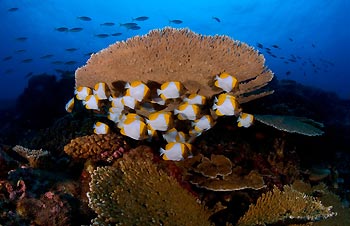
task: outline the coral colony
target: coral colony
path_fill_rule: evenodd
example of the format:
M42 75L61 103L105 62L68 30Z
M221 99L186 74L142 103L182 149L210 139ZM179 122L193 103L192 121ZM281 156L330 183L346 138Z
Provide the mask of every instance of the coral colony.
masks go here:
M187 93L186 88L179 81L172 81L163 83L156 90L151 90L147 85L140 81L127 82L124 86L124 90L119 91L125 95L117 96L111 95L111 90L106 83L101 82L96 84L94 88L88 87L77 87L75 91L75 97L70 100L66 105L66 110L71 113L74 109L74 104L80 101L84 105L86 109L94 111L98 114L103 113L109 121L115 123L116 127L120 129L120 133L135 140L151 139L159 134L165 139L167 143L164 149L160 149L161 154L165 160L173 160L178 161L191 155L191 142L198 136L212 127L218 117L225 116L237 117L238 126L248 128L253 122L253 115L242 112L236 97L232 94L238 87L238 83L236 78L225 72L215 76L214 81L214 86L222 90L220 94L209 100L204 96L194 93ZM94 134L106 134L110 132L110 127L111 123L105 123L98 120L94 125ZM188 126L184 127L184 121L186 121Z

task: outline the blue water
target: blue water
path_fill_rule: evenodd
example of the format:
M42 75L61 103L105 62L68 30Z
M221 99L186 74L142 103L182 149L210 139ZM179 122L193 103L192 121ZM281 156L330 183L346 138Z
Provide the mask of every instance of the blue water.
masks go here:
M207 35L222 34L249 44L263 53L266 58L266 64L275 74L278 79L290 79L337 93L340 97L348 99L350 95L349 59L350 45L350 0L310 0L306 1L284 0L224 0L210 1L206 0L196 1L183 0L173 1L133 1L99 0L0 0L0 99L15 98L23 91L30 76L43 73L59 75L59 70L69 70L73 71L86 63L89 53L98 51L117 41L123 41L133 36L146 34L152 29L168 26L179 28L187 27L196 32ZM150 19L143 21L136 21L140 27L138 31L119 26L119 23L126 23L139 16L146 16ZM79 32L60 32L55 29L60 27L75 28L84 28ZM102 38L97 37L98 34L112 34L121 33L121 35ZM80 16L89 16L92 21L86 21L76 18ZM183 21L180 25L168 22L175 19ZM100 26L106 22L114 22L115 26ZM78 49L72 52L66 51L70 48ZM260 43L264 48L258 48ZM278 48L272 47L277 44Z

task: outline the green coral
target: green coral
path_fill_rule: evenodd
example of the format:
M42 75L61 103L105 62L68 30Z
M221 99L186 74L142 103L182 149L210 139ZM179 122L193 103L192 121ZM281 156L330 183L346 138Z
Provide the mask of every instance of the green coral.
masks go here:
M208 219L210 215L196 200L190 193L182 188L175 179L167 175L167 173L157 168L152 161L152 154L143 147L139 147L125 155L112 166L104 167L98 167L92 174L92 179L90 183L89 202L89 206L99 215L91 222L95 225L108 225L112 224L121 225L210 225Z

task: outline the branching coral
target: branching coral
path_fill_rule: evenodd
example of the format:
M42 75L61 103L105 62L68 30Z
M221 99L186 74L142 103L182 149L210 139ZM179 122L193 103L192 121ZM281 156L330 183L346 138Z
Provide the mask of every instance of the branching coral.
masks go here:
M95 134L76 138L70 141L70 143L65 146L64 150L66 153L74 158L87 159L91 159L96 161L101 160L107 161L109 162L120 157L125 151L129 149L128 145L127 145L123 136L113 133L103 135L99 135Z
M298 191L289 186L284 186L282 191L276 187L272 190L262 195L257 201L256 205L251 205L245 215L239 219L238 225L240 226L267 225L279 223L284 225L305 223L310 222L318 221L329 218L337 214L331 211L332 207L331 206L327 207L323 206L320 201L318 201L314 198Z
M47 165L49 157L49 152L45 150L40 149L38 150L31 150L22 146L18 145L17 144L14 148L13 146L13 150L19 154L19 155L28 160L30 167L37 168L44 168L46 164Z
M115 163L113 167L99 167L93 172L90 184L89 201L89 206L98 214L97 218L93 220L93 225L108 225L112 224L125 225L210 225L208 219L209 215L202 206L197 203L195 198L178 184L175 179L170 177L163 171L157 168L152 161L153 155L144 147L140 146L139 148L130 151Z
M120 80L125 81L134 81L139 80L144 82L153 81L161 83L174 80L174 78L179 81L192 93L199 91L199 95L210 96L221 91L208 86L213 76L225 71L230 73L234 76L241 82L240 87L236 94L240 103L248 101L270 94L272 92L251 93L263 87L273 78L273 73L264 66L265 61L264 57L251 47L244 43L233 40L227 36L206 36L197 34L187 29L175 29L167 27L163 29L153 30L144 36L136 36L124 42L118 42L112 45L96 54L92 55L87 64L76 71L76 87L81 86L93 87L97 83L101 81L106 82L109 87L113 87L112 83Z

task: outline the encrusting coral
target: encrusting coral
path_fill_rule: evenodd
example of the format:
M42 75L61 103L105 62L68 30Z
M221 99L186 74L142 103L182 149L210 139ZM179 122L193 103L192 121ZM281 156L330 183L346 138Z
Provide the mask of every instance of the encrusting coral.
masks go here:
M154 81L160 83L176 80L181 82L191 93L195 93L199 91L199 94L209 97L221 91L208 86L213 76L219 74L224 71L232 73L240 83L240 87L235 94L240 104L272 93L268 91L257 93L256 91L265 86L273 77L273 73L264 66L265 61L264 57L251 47L244 43L234 40L227 36L206 36L197 34L187 29L177 29L166 27L168 28L153 30L143 36L136 36L125 41L116 43L101 51L91 56L86 65L76 70L75 76L76 80L76 86L94 87L95 84L102 81L106 83L109 87L113 87L113 83L117 81L134 81L138 80L143 82Z
M102 135L94 134L76 138L71 140L69 144L65 145L64 150L67 154L74 158L79 159L91 159L95 161L103 160L109 162L120 157L123 153L129 149L128 145L125 141L124 137L115 133L110 133Z
M237 225L242 226L269 225L278 223L283 225L298 224L323 220L334 216L337 214L331 211L332 206L326 207L322 205L322 203L314 198L296 190L292 187L287 185L283 187L283 191L280 190L275 186L273 190L262 195L257 201L256 205L251 205L243 217L240 218Z
M89 205L98 215L93 221L93 225L109 225L113 224L122 225L210 225L209 219L209 213L196 200L190 193L182 188L175 179L171 177L165 172L157 167L152 161L153 155L147 147L142 146L132 150L119 159L110 167L98 167L92 174L92 179L90 183L90 192L88 193Z

